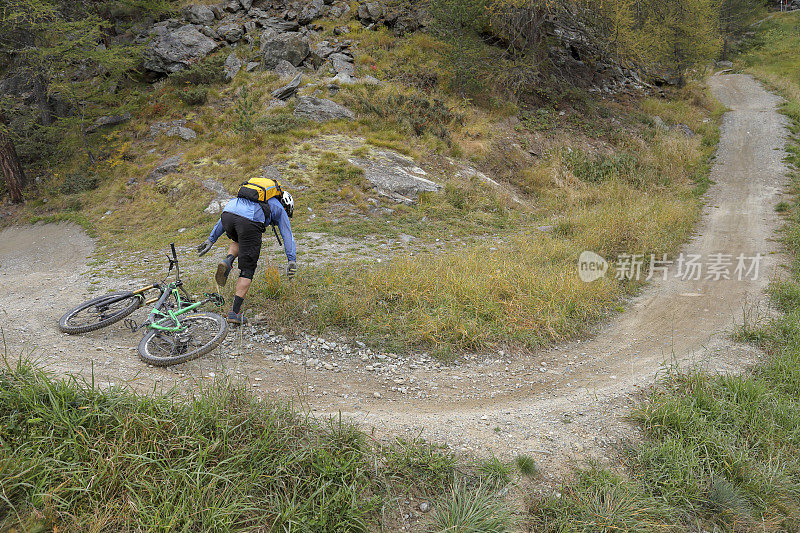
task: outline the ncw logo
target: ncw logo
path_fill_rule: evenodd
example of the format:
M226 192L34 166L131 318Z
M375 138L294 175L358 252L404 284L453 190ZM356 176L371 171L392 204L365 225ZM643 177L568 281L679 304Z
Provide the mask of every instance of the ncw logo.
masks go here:
M604 277L609 267L608 263L602 256L590 251L585 251L580 254L578 262L578 273L581 280L588 283Z

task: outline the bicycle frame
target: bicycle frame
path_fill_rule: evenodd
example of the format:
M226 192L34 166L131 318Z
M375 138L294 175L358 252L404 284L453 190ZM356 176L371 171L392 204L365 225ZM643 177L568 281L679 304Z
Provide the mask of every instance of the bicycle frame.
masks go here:
M224 301L219 294L205 294L206 298L194 303L183 288L183 284L180 278L180 270L175 249L174 242L171 246L172 255L169 270L176 267L176 280L165 287L159 284L154 284L135 292L143 293L149 290L161 290L161 296L148 301L148 303L156 302L144 326L148 328L172 333L181 331L182 327L178 316L191 312L211 301L223 306ZM177 310L167 308L166 304L170 297L174 297L177 306Z
M189 303L191 300L184 300L179 289L181 286L174 282L169 284L164 292L152 310L148 319L147 327L151 329L156 329L161 331L176 332L181 330L181 326L179 316L193 311L213 299L210 297L202 301ZM178 310L167 309L164 311L160 310L171 296L174 296L178 306ZM167 326L162 324L168 318L174 325Z

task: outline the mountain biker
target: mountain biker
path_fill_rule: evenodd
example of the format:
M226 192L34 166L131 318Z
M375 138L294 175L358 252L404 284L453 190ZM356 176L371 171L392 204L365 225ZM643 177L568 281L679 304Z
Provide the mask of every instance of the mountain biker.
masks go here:
M288 263L286 274L290 280L296 274L296 249L289 219L293 212L294 200L288 192L283 192L280 196L270 198L265 204L240 197L234 198L227 203L220 217L206 241L197 247L198 256L205 255L224 232L232 242L229 246L227 256L218 263L215 279L220 286L224 286L226 282L234 261L237 257L240 273L235 288L235 293L232 309L227 316L228 322L238 325L245 323L241 307L251 284L260 254L263 234L266 230L267 225L277 226L281 234Z

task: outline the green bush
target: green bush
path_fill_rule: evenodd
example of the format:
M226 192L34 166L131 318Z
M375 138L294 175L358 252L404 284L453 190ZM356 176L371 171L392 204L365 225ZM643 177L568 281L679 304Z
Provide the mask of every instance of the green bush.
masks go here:
M600 183L615 178L625 178L638 175L639 162L636 156L629 153L621 152L610 155L589 156L583 152L574 150L565 152L565 159L568 167L575 176L583 182Z
M446 183L444 191L445 198L449 204L458 209L464 209L470 202L470 192L461 187L451 183Z
M238 133L244 135L248 134L253 131L255 124L256 111L253 97L250 95L248 87L245 85L240 91L236 101L236 105L234 109L234 122L233 129Z
M222 55L215 55L173 74L169 76L169 80L172 84L180 86L195 85L208 85L216 83L221 83L225 81L224 69L223 67L225 59Z
M344 93L345 104L361 114L375 114L385 119L396 120L407 127L415 134L420 136L426 133L430 133L444 140L448 140L450 136L450 126L463 123L463 115L449 108L444 101L433 97L428 97L418 93L402 94L393 93L386 96L371 86L364 88L353 88Z
M71 173L66 176L61 188L61 192L64 194L73 194L96 189L98 186L98 180L97 175L84 172L77 173Z
M57 379L21 360L14 368L9 361L0 376L0 531L55 531L55 524L64 531L249 531L356 532L396 530L398 500L411 493L431 498L447 494L431 518L448 531L506 531L508 515L497 496L478 483L489 473L506 475L503 464L488 462L479 478L469 474L456 480L457 461L453 453L416 440L379 445L353 425L338 418L315 420L287 405L262 401L245 386L218 381L184 396L176 391L141 395L121 386L102 390L76 377ZM81 221L73 214L67 219Z
M421 135L425 133L430 133L442 139L448 139L450 135L448 126L453 123L460 123L464 118L450 110L443 101L435 98L428 98L414 94L409 95L397 94L389 97L387 101L388 110L398 113L402 121L412 128L416 135Z
M259 119L256 123L257 130L272 134L279 134L287 132L293 129L302 127L308 124L309 120L294 116L287 113L279 113L281 114L270 115Z
M186 87L178 93L178 98L185 104L190 106L203 105L207 100L209 88L205 86L199 86L197 87Z

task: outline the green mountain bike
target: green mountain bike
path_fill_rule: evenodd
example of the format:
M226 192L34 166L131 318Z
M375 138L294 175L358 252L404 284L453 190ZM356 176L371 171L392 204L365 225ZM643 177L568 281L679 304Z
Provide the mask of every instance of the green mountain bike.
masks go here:
M133 332L143 328L147 330L138 347L139 356L144 361L155 366L168 366L188 361L211 351L223 342L229 326L223 317L215 313L195 313L199 308L209 302L223 307L225 300L218 294L208 292L202 300L194 301L185 290L180 274L180 269L175 248L173 242L169 259L168 277L174 268L176 272L175 280L165 285L166 279L141 288L135 291L117 292L95 298L83 303L64 314L59 321L61 331L72 334L96 330L122 320L144 304L155 304L146 321L140 325L129 319L124 322Z

